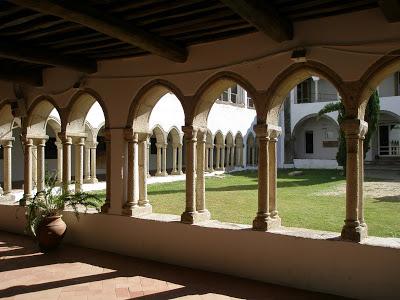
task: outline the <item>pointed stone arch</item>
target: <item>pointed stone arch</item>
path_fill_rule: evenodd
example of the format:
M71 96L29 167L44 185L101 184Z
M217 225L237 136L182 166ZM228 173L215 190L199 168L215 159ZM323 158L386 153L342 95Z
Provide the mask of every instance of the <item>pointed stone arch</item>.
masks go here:
M46 128L49 120L50 116L54 109L55 109L61 122L60 109L54 99L50 97L46 96L40 96L33 101L28 110L27 114L28 116L25 123L25 128L27 136L46 136ZM55 124L51 121L54 126ZM63 124L62 123L57 124Z

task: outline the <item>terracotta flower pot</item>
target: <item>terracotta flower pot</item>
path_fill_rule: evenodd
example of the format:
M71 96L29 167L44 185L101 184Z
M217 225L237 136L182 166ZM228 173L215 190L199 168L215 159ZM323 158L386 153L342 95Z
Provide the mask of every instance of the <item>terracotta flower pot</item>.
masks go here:
M40 249L45 252L52 250L58 247L62 240L66 231L66 227L67 227L65 223L62 219L61 215L57 216L51 216L44 219L39 225L37 229L36 234Z

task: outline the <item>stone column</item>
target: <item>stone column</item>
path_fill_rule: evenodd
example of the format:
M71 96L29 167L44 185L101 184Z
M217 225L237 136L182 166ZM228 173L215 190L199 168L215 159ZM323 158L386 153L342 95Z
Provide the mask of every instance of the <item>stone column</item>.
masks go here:
M341 123L341 128L345 134L346 140L347 159L346 162L346 216L345 223L341 235L343 239L359 242L367 237L367 227L363 219L363 201L362 196L363 168L361 164L363 161L363 148L362 143L369 126L365 121L357 119L346 119Z
M216 170L220 170L220 146L218 145L216 145Z
M178 173L177 170L177 158L178 146L175 144L173 144L172 147L172 173L170 174L175 175Z
M269 157L269 173L270 177L269 182L269 189L270 215L273 220L280 226L281 220L278 214L277 205L277 145L278 137L281 132L278 128L275 130L271 130L270 133L269 147L268 151Z
M230 164L231 150L231 146L227 145L226 150L226 168L228 169L230 168Z
M167 176L168 174L166 169L167 161L167 144L164 144L162 147L162 176Z
M5 140L2 145L4 149L3 170L3 194L6 195L10 194L12 191L12 141L14 140Z
M181 216L181 222L191 224L195 222L196 206L196 164L197 160L196 157L197 137L197 133L198 129L193 126L183 126L182 129L184 133L184 137L186 144L186 206L185 210Z
M76 139L75 150L75 192L82 192L83 176L83 163L84 151L85 139L86 138L80 137Z
M148 213L152 213L152 208L147 197L147 176L148 172L147 169L149 156L148 158L148 149L147 147L149 134L139 134L139 151L138 155L139 169L139 206L140 210L139 210L141 214Z
M35 144L33 144L31 149L32 153L32 175L33 187L37 187L37 148Z
M37 191L40 192L45 190L45 153L46 139L41 139L37 140L37 187Z
M96 154L97 148L98 143L96 142L92 144L92 145L90 148L90 169L91 167L90 174L90 182L92 183L96 183L98 182L97 175L97 158Z
M221 156L220 169L223 171L225 171L225 145L222 145L221 148Z
M205 200L205 157L207 130L199 130L197 135L198 135L196 159L196 190L195 194L196 198L196 221L205 220L210 220L210 212L206 209Z
M183 158L182 160L183 155L182 150L183 145L181 144L179 144L178 149L178 174L181 175L183 174L182 168L182 164Z
M32 191L33 187L32 180L32 165L33 167L32 158L32 151L33 143L32 139L28 138L25 135L24 140L24 194L23 199L20 200L20 205L26 205L27 201L31 200L32 198Z
M270 170L271 170L270 163L269 145L271 137L275 136L278 130L280 133L280 128L276 126L268 124L258 124L254 126L259 146L258 189L258 211L256 217L253 222L253 230L266 231L280 226L280 219L276 218L272 218L270 206L270 185L271 187L270 178L271 177Z
M91 150L89 146L87 145L85 145L84 151L85 155L84 162L84 182L86 183L90 183L91 181L91 160L90 158L91 154Z
M69 192L69 185L71 181L71 152L72 138L65 135L67 134L61 132L60 131L59 136L61 140L63 148L62 152L63 156L62 163L62 173L63 171L62 180L63 193Z
M112 170L112 161L113 153L112 149L111 138L111 129L104 129L104 141L106 149L106 198L105 202L101 208L101 213L119 213L118 209L113 210L111 206L111 192L112 188L116 186L116 189L120 190L117 183L112 184L113 180L112 179L115 174ZM91 171L91 175L92 179L96 176L96 173ZM93 159L92 150L91 151L91 159ZM96 158L96 151L93 152ZM121 157L121 163L124 161ZM122 138L118 136L120 141ZM115 154L117 158L119 154Z
M205 163L204 161L205 167L205 171L208 172L209 170L209 148L206 144L205 149Z
M58 185L61 185L63 176L63 152L62 143L60 142L56 142L57 152L57 181L56 181Z
M162 176L162 170L161 172L162 162L162 148L160 144L156 144L157 150L156 168L156 172L155 176Z
M151 177L150 172L150 163L151 151L151 147L150 149L151 143L150 138L148 138L147 141L147 177Z
M230 165L233 169L235 166L235 161L234 163L235 157L235 146L233 146L232 145L231 150L230 154L231 153Z
M251 152L252 156L251 163L252 166L255 166L255 146L254 144L251 148Z
M138 134L133 132L133 136L130 130L125 138L128 140L128 163L127 186L127 200L123 208L123 214L125 215L134 216L135 211L138 207L139 197L139 165L138 158L139 160L138 149Z
M214 172L214 166L213 168L214 162L213 156L214 154L214 146L213 143L209 149L209 170L210 172Z

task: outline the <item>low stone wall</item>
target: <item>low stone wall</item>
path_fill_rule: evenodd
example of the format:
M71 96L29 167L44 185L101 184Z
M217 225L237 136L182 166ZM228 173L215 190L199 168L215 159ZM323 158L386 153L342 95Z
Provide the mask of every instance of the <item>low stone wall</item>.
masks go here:
M304 289L335 294L349 297L371 299L397 299L400 292L400 239L369 238L361 244L346 242L335 239L339 234L291 228L285 228L269 233L251 231L250 226L226 224L213 221L201 225L187 225L179 223L177 216L151 215L144 219L102 214L82 214L78 223L72 212L64 212L64 218L68 226L66 242L82 246L179 265L223 273ZM0 230L18 233L22 233L25 225L24 209L9 205L0 205Z

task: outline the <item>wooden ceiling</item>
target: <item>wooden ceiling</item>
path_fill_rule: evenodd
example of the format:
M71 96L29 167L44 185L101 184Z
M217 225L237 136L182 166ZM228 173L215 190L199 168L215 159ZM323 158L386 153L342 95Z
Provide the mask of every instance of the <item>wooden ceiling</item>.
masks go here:
M128 0L113 1L109 0L87 0L83 1L69 0L10 0L0 2L0 78L24 82L36 85L41 83L41 69L51 66L62 66L88 73L96 72L96 62L100 60L144 55L150 53L156 54L177 62L184 62L188 54L187 46L241 35L257 31L261 31L278 42L291 39L293 35L293 23L299 21L379 7L393 15L397 0L380 1L376 0L276 0L272 1L258 0Z

